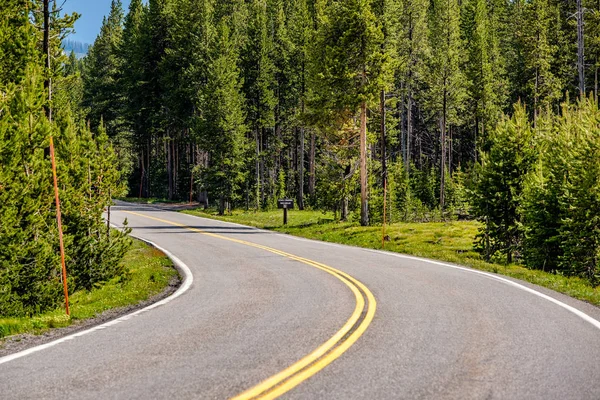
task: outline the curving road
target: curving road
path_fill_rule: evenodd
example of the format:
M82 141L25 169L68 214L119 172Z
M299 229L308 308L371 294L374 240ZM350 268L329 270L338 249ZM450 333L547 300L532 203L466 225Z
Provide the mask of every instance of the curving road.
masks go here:
M322 243L143 206L121 203L113 208L112 221L120 222L127 218L134 234L157 244L188 266L194 280L188 279L179 296L149 310L40 349L0 359L0 399L214 399L241 398L346 399L600 399L600 309L556 293L519 282L450 265L388 253Z

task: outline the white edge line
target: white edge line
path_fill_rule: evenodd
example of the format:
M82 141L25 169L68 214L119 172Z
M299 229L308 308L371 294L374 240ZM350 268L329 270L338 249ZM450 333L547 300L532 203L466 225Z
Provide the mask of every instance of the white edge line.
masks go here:
M518 289L522 290L553 303L574 314L595 327L600 330L600 322L587 314L574 307L543 293L516 282L491 273L469 268L424 258L373 249L351 246L335 243L299 237L249 226L232 222L216 220L222 223L252 228L255 230L294 240L317 243L340 248L349 247L356 249L394 257L423 262L476 274L490 278ZM203 219L214 220L214 219L199 216L186 213L180 213L194 217Z
M71 334L50 342L37 346L12 354L0 358L0 365L49 348L71 340L115 325L128 320L136 316L163 305L167 304L183 294L190 288L193 282L193 275L187 265L167 250L148 240L133 235L129 235L146 243L162 252L173 262L175 266L184 276L184 280L182 284L173 294L168 297L139 310L138 310L92 328Z
M491 273L445 263L417 257L374 250L370 249L365 249L368 251L400 258L419 261L468 272L484 276L514 287L551 302L574 314L598 329L600 329L600 322L587 314L574 307L543 293L516 282Z

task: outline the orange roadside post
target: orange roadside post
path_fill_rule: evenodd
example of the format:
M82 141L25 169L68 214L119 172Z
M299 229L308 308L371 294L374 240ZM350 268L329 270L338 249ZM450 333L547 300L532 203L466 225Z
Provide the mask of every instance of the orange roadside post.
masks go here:
M52 168L55 197L56 207L56 213L59 235L59 241L61 260L63 285L65 300L66 314L70 316L67 279L65 260L65 256L63 236L61 214L59 192L57 179L56 164L54 148L53 137L50 135L50 153Z

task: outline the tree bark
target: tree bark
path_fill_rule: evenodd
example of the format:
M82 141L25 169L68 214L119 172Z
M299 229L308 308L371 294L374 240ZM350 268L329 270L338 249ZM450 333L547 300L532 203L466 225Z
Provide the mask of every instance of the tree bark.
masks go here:
M144 162L145 164L144 155L144 151L143 148L141 152L140 163L140 181L139 194L139 198L141 198L143 193L143 185L145 177L145 171Z
M386 151L387 144L386 133L386 120L385 97L385 90L382 90L380 96L380 102L381 124L381 153L382 175L382 183L386 182L387 176L387 167L386 160L387 156Z
M52 106L51 108L52 95L51 63L50 44L50 19L49 0L43 0L43 48L44 55L45 57L46 77L44 81L44 86L47 91L48 98L48 102L45 108L46 114L49 121L52 121Z
M443 99L443 109L440 123L441 137L441 162L440 169L441 167L440 176L440 207L443 212L445 205L445 182L446 152L446 123L447 101L447 92L444 88Z
M299 210L304 210L304 163L305 131L303 126L300 129L299 148L300 146L297 162L298 160L298 206Z
M406 139L407 127L406 123L407 121L405 107L405 99L404 82L401 82L400 86L401 94L400 100L397 105L397 110L401 140L400 146L400 150L403 164L406 165Z
M367 175L367 106L364 100L361 105L360 118L360 175L361 197L361 217L360 222L362 226L368 226L369 222L368 210L367 183L368 185Z
M310 195L314 197L315 191L315 185L316 181L315 166L316 144L316 140L315 133L311 132L310 144L309 161L309 179L308 190Z
M346 194L344 194L343 198L342 198L340 206L341 206L340 216L340 220L345 222L346 220L347 222L348 212L348 198Z
M256 158L255 162L256 174L256 181L255 206L257 212L260 208L260 194L261 190L260 177L260 145L258 133L258 128L255 128L255 134L256 152L255 156Z
M596 67L595 70L595 77L594 81L595 89L594 94L595 92L595 100L597 104L598 102L598 69L600 68ZM598 64L598 59L596 62L597 66Z
M577 0L577 28L578 60L577 65L579 81L579 85L580 97L585 97L585 73L584 38L584 15L582 3L582 0Z
M406 144L405 167L405 171L408 176L410 170L411 150L411 139L413 130L412 117L412 109L413 105L412 98L412 92L410 86L409 87L407 109L407 121Z
M169 200L173 200L173 185L172 164L173 163L171 151L171 146L169 142L170 138L165 144L165 147L167 162L168 187L168 198Z

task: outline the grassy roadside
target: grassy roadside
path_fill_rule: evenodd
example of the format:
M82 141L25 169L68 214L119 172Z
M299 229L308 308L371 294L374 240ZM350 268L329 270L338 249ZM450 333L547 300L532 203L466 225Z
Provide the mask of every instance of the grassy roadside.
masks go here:
M600 307L600 287L592 287L586 280L574 277L567 277L537 270L531 270L516 264L506 265L487 263L473 249L473 242L480 223L473 221L455 221L443 223L399 223L386 227L386 233L390 239L385 246L385 250L406 254L450 262L519 279L560 292ZM335 222L332 214L324 214L318 211L305 211L291 210L288 217L289 221L287 226L282 226L282 211L250 212L234 211L232 215L219 216L212 210L189 210L181 212L190 214L253 226L307 238L368 248L381 249L382 226L362 227L355 223Z
M125 279L121 278L113 279L105 285L89 292L83 291L73 293L70 297L71 319L67 316L62 308L30 318L0 318L0 338L11 335L26 333L40 334L51 328L66 327L78 320L82 320L94 317L105 311L119 307L133 305L145 300L163 291L177 274L170 260L161 252L140 241L134 239L133 244L121 262L129 267L129 273Z

